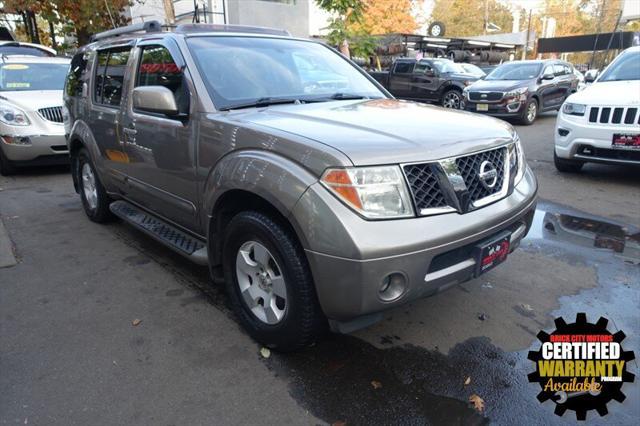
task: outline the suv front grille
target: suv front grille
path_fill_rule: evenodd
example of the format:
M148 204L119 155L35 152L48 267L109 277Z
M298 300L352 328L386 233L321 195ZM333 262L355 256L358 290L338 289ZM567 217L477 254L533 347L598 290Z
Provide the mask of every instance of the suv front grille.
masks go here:
M471 201L473 202L494 194L502 190L504 179L504 162L506 154L506 148L494 149L496 150L487 151L477 154L457 158L456 163L469 192ZM481 166L486 160L494 165L497 171L497 180L495 184L492 188L486 188L482 183L479 177L479 171Z
M54 107L43 108L38 110L39 113L45 120L58 123L63 123L62 106Z
M421 215L433 214L456 211L464 213L499 199L508 193L509 176L507 169L509 146L505 146L469 155L427 163L411 164L404 165L403 168L417 212ZM480 176L483 163L486 172L495 168L495 182L492 187L488 184L491 180L483 182ZM511 164L517 170L519 164ZM515 145L513 151L510 155L515 155Z
M640 124L640 116L638 113L638 107L591 107L589 113L589 122L593 123L612 124L628 124L626 125Z
M469 92L469 99L472 101L488 101L493 102L501 100L503 96L503 92Z

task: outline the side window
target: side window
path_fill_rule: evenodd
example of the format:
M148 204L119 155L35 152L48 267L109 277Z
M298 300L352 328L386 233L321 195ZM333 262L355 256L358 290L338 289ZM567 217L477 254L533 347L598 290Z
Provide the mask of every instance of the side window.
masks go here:
M174 61L169 51L164 46L145 46L143 48L136 81L136 87L143 86L164 86L173 92L180 114L187 114L189 111L189 92L182 71Z
M573 70L572 70L571 66L567 65L563 65L564 71L566 75L570 75L573 74Z
M414 64L413 62L397 62L395 66L394 71L396 74L409 74L413 72Z
M553 76L554 72L553 66L549 65L547 66L546 66L544 70L543 75L552 74Z
M68 75L65 87L66 92L68 96L82 96L82 87L84 78L84 74L87 66L87 53L83 52L77 54L72 58Z
M116 107L120 105L122 94L126 67L130 53L130 48L124 49L115 49L107 51L100 51L98 54L98 62L94 90L94 98L95 102Z
M562 64L555 64L553 67L555 76L561 76L565 74L564 68Z
M423 74L427 71L431 71L433 69L432 68L429 63L425 62L418 62L415 67L414 72L414 73L419 74Z

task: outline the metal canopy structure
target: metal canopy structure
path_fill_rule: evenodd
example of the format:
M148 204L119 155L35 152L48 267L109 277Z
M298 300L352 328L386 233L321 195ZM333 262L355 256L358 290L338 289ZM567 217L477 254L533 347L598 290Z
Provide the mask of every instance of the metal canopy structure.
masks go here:
M639 33L630 32L617 32L613 33L605 33L563 37L545 38L538 39L538 53L563 53L593 51L600 51L612 49L625 49L634 45L634 34L637 41Z

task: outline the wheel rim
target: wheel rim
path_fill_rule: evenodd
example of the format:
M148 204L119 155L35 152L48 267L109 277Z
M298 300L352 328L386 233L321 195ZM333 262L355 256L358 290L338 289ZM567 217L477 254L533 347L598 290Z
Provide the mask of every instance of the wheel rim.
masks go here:
M527 119L530 123L531 122L535 119L536 115L536 111L537 109L536 104L532 102L528 107L527 110Z
M450 108L459 109L460 105L460 96L455 92L451 92L446 94L444 99L443 106L446 108Z
M248 241L243 244L238 251L236 258L236 274L242 300L245 305L261 322L271 325L279 323L284 316L288 306L287 301L286 284L280 268L275 259L266 247L256 241Z
M84 163L82 167L82 182L84 195L87 202L89 206L93 211L97 206L97 193L95 176L91 167L88 163Z

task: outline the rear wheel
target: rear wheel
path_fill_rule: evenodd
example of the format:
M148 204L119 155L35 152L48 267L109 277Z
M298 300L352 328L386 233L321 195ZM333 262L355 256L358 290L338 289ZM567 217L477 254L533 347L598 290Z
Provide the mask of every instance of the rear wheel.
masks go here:
M310 270L303 250L292 233L278 221L260 212L248 211L237 214L227 226L224 242L223 263L226 288L235 313L246 330L254 339L266 346L279 351L289 351L302 348L314 342L319 335L326 329L327 322L318 303Z
M442 101L442 106L446 108L456 109L460 109L461 106L462 96L461 92L459 90L451 89L446 92L443 96Z
M0 150L0 175L4 176L8 176L13 174L17 171L16 170L15 166L6 158L1 149Z
M78 174L80 186L80 195L85 212L89 219L98 223L104 223L114 218L108 206L112 201L108 196L95 170L95 168L87 151L83 149L79 152L78 159Z
M584 164L582 161L565 159L559 158L556 154L554 149L554 164L557 170L561 172L574 173L579 172L582 168Z

